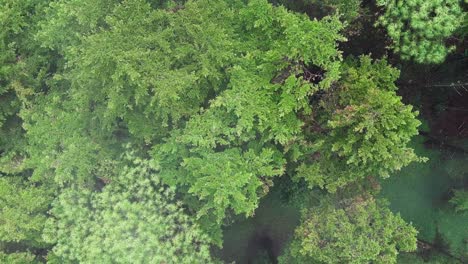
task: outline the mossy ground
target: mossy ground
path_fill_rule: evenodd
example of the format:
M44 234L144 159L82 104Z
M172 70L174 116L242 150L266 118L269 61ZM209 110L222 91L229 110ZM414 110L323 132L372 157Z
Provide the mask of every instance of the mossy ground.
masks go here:
M402 216L406 221L411 222L419 231L419 238L430 243L437 244L449 253L462 258L466 258L468 254L467 242L468 238L468 213L456 213L453 208L448 202L451 196L452 189L462 187L465 175L468 171L468 155L428 147L424 145L426 138L418 137L413 141L413 146L419 155L430 158L428 162L412 164L393 175L388 179L382 181L382 189L381 196L389 200L391 209Z

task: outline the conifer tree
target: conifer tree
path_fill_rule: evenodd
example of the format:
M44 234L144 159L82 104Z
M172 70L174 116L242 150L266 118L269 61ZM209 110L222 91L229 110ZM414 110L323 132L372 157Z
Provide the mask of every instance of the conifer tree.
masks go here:
M398 251L409 252L416 250L416 236L417 232L412 226L407 224L399 215L393 215L382 200L375 200L372 196L360 195L353 198L333 200L323 199L319 207L309 209L304 213L302 222L296 230L294 239L286 250L284 255L280 257L280 263L382 263L396 263Z
M461 8L459 0L378 0L377 4L385 9L385 13L379 18L378 24L385 27L389 36L393 41L393 48L404 60L414 60L419 63L442 63L446 57L455 47L445 45L446 40L459 28L464 19L465 14Z
M148 161L137 158L132 152L126 152L124 159L128 164L99 192L73 187L65 189L54 203L52 211L53 217L48 220L45 235L46 240L55 244L53 251L58 258L65 262L96 263L211 263L208 238L185 212L181 205L174 197L174 190L162 184L155 170L150 166Z

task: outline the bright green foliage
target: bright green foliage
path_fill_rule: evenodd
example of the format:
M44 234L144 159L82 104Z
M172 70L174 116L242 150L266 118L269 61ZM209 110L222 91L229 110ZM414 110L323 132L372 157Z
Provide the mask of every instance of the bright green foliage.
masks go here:
M45 16L39 23L40 30L35 34L35 38L40 42L42 46L62 53L71 46L80 43L81 37L94 33L99 31L101 27L105 26L104 19L105 17L117 3L117 1L111 0L89 1L91 0L60 0L51 2L45 12Z
M341 56L336 43L344 38L338 33L343 27L337 17L327 17L320 21L310 19L305 15L294 14L281 7L274 7L265 0L245 1L189 1L184 6L165 8L153 8L161 5L141 0L127 0L112 6L103 1L57 1L48 11L48 20L43 22L37 36L46 47L59 51L68 60L64 72L54 76L47 96L21 112L30 141L28 165L35 168L34 178L52 177L61 184L88 182L100 177L98 172L105 162L114 160L119 149L115 143L120 140L127 140L154 148L153 156L161 171L161 179L199 201L191 208L197 210L202 222L220 226L227 210L251 215L258 204L258 200L272 184L271 177L283 174L285 162L284 153L285 147L301 137L303 123L298 114L310 111L307 97L319 89L326 89L338 78ZM327 72L321 82L314 84L303 78L305 68L314 65ZM73 31L64 40L62 30Z
M120 174L115 178L99 192L95 192L84 189L71 188L64 190L55 203L52 212L55 218L49 219L47 232L44 237L52 243L57 243L53 249L54 253L65 261L79 261L79 263L211 263L208 239L198 228L184 211L180 204L174 200L174 190L162 185L154 169L150 166L148 161L138 159L127 153L127 158L131 163L123 168Z
M442 63L447 55L455 48L445 46L446 39L452 35L461 24L465 16L460 5L460 0L378 0L377 4L385 8L385 12L379 19L378 23L386 28L389 36L393 41L393 49L400 54L403 59L408 60L412 59L419 63Z
M343 62L337 43L345 40L340 31L361 13L360 0L299 1L318 9L320 20L273 5L266 0L20 0L0 0L0 263L26 263L46 259L51 263L210 263L209 245L221 243L221 227L239 215L252 216L261 198L269 192L275 177L282 175L304 179L312 187L322 187L332 192L369 176L385 177L413 161L420 160L407 145L419 125L412 108L401 103L394 84L399 72L382 61L372 62L369 57ZM342 260L393 262L397 247L406 251L413 248L414 231L372 198L332 203L323 202L322 207L308 213L291 249L292 258L330 262L334 249ZM122 143L129 143L135 153L124 159ZM339 239L322 244L312 239L334 237ZM301 229L316 237L299 236ZM355 249L353 235L359 239Z
M48 1L44 0L26 0L22 1L10 0L0 0L0 171L7 173L18 173L22 170L21 165L24 143L23 133L20 119L16 116L20 109L20 107L26 103L29 96L33 95L35 91L42 89L46 75L53 60L52 58L47 58L47 52L39 48L33 38L33 34L36 30L36 24L42 17L42 11Z
M323 201L319 207L310 209L304 214L302 223L296 230L294 239L285 253L280 259L280 263L380 263L384 264L395 263L399 251L408 252L416 250L416 236L417 232L412 226L407 224L399 215L395 215L387 209L385 203L370 197L359 196L354 198L337 201Z
M34 249L41 249L49 246L42 238L42 232L44 228L47 217L47 212L52 199L52 186L43 186L26 181L22 181L20 176L2 176L0 179L0 263L33 263L34 256L27 251ZM17 252L8 254L1 252Z
M29 141L27 148L30 156L24 163L29 167L34 168L32 177L36 180L53 178L59 185L71 182L92 184L96 178L106 175L96 174L104 166L114 159L119 148L113 146L117 140L105 134L97 119L93 120L90 111L85 109L79 112L68 110L73 106L72 102L63 102L65 97L58 92L52 90L47 97L39 97L33 105L24 108L20 113L24 121L23 126L27 133Z
M219 17L230 24L224 26L220 21L215 28L222 31L224 41L232 44L222 49L230 65L222 75L225 84L213 88L216 96L203 108L191 116L183 129L174 129L166 143L154 146L154 156L161 169L161 176L166 182L186 187L190 193L204 202L199 209L199 216L208 215L208 222L221 222L227 209L232 209L236 213L250 215L257 206L258 200L272 184L270 177L283 174L284 161L283 148L300 137L302 122L297 113L310 111L307 97L320 87L325 89L337 78L340 55L336 48L336 41L342 39L338 33L341 25L336 18L327 18L322 21L310 21L306 16L293 14L282 8L273 7L265 1L252 1L246 6L241 6L238 16L234 15L231 10L221 5L214 12L216 16L208 20L213 22ZM328 71L325 79L317 86L305 81L302 76L304 69L303 65L316 65ZM177 14L202 7L198 5L186 5L185 9Z
M456 190L455 189L453 198L449 201L455 206L455 210L458 212L460 211L464 211L468 210L468 191L462 190Z
M32 243L42 243L41 235L51 197L51 193L44 187L36 187L32 184L27 182L21 182L19 177L2 177L0 180L0 241L9 242L14 242L29 241Z
M310 139L314 153L312 161L308 160L299 167L297 177L304 177L311 186L325 187L332 192L348 183L370 176L388 177L391 172L398 170L412 162L425 160L416 156L412 148L407 146L411 138L419 133L417 128L421 123L415 118L418 113L412 111L412 106L407 106L402 103L400 97L395 94L396 87L394 82L398 76L398 70L387 65L385 61L381 60L374 62L367 56L363 56L359 60L353 59L348 60L343 66L343 75L336 87L323 97L317 110L318 114L312 126L320 127L312 131Z
M0 252L0 263L13 264L31 264L39 263L41 262L37 261L34 255L28 252L24 253L16 253L6 254L2 252Z

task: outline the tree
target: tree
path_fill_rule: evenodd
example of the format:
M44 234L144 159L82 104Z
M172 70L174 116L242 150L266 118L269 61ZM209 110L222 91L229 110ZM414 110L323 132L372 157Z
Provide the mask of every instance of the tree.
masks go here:
M421 161L407 145L419 125L417 114L396 95L395 81L399 72L381 60L373 61L367 56L343 62L338 43L345 40L342 30L362 12L360 0L296 1L290 4L310 4L322 14L316 18L271 4L266 0L53 0L0 0L0 214L0 262L22 263L46 260L52 263L77 262L121 263L138 262L211 263L210 244L221 245L222 226L236 215L252 216L261 198L269 192L275 177L286 175L306 182L312 188L318 187L339 193L342 187L374 177L384 178L413 161ZM377 238L378 232L399 230L404 224L370 197L360 196L347 201L328 198L304 217L304 231L311 222L321 227L316 236L330 236L329 227L360 237L359 260L386 258L393 261L396 245L409 250L412 239L386 233ZM344 252L355 252L347 236L316 254L326 262L337 243ZM291 257L309 260L316 247L306 246L307 250ZM380 229L370 228L362 223L370 219L379 219ZM343 227L335 220L343 216L348 223ZM374 236L365 242L364 230ZM132 146L132 153L123 147L126 142ZM317 209L321 217L310 213ZM326 192L316 188L316 193Z
M393 48L403 59L408 60L412 59L419 63L442 63L447 55L455 48L453 47L447 47L445 43L446 39L452 35L460 26L464 19L465 14L463 13L459 0L432 0L428 1L424 0L378 0L377 4L385 8L385 12L379 19L378 24L385 27L389 36L393 41Z
M0 0L0 172L18 174L23 169L21 165L25 153L24 148L26 144L21 119L17 116L22 106L27 103L34 94L44 88L48 73L54 62L47 50L41 49L34 39L34 34L37 30L37 24L42 18L42 13L48 1L44 0L27 0L23 1L5 0Z
M37 24L43 17L43 12L48 2L44 0L28 0L22 1L0 0L0 263L33 263L43 250L50 246L42 238L42 233L47 217L47 211L53 198L55 186L49 182L32 180L29 169L25 164L27 140L22 125L22 120L18 116L23 106L29 104L32 97L38 92L43 91L50 71L55 60L47 50L41 48L34 39L34 34L37 30Z
M40 263L39 260L38 262L35 255L28 252L6 254L2 252L0 252L0 260L2 263L15 264L29 264L34 263L32 264Z
M398 70L388 65L382 60L373 61L367 56L363 56L358 59L349 58L342 67L343 75L337 85L326 94L316 103L314 115L309 117L308 130L309 154L304 155L302 164L297 168L297 177L303 177L311 187L315 186L324 187L333 192L338 188L355 181L369 176L388 177L391 172L398 170L414 161L424 161L425 159L417 157L412 148L406 147L413 136L418 134L417 127L421 124L416 118L418 113L413 111L411 106L404 105L395 92L397 88L394 83L399 74Z
M454 195L450 201L450 203L454 205L457 212L465 211L468 210L468 191L462 190L454 190Z
M269 1L275 4L281 4L295 11L302 12L305 10L310 11L312 15L320 17L337 13L339 13L342 20L347 23L350 23L358 17L362 11L361 4L362 0L271 0Z
M22 180L20 176L7 176L1 175L0 181L0 259L5 258L5 263L16 263L12 260L29 259L34 259L32 252L34 253L50 246L42 239L42 233L48 216L47 211L53 198L53 187L39 184L26 180ZM26 263L20 261L19 263Z
M300 137L302 122L297 114L309 111L308 96L319 88L326 89L337 76L339 53L336 49L336 41L342 39L338 33L341 25L336 18L326 18L322 21L311 21L305 16L291 13L280 7L274 7L264 1L252 1L248 5L240 7L239 15L227 14L223 17L234 17L227 28L237 29L225 38L233 42L231 54L240 54L232 56L229 63L233 65L226 70L225 83L205 107L191 117L183 128L173 130L165 143L154 146L153 156L161 167L161 177L169 183L187 188L188 192L202 201L197 210L202 221L210 223L221 223L227 211L233 210L237 214L252 215L260 197L264 195L272 184L272 177L283 174L285 165L284 148ZM305 65L315 65L327 70L327 74L317 86L305 78ZM215 13L226 12L227 8L222 8ZM211 229L214 237L220 231ZM185 11L192 7L186 6Z
M407 252L416 250L416 236L417 232L412 226L405 223L401 217L390 212L383 201L375 199L364 194L351 198L341 200L323 199L320 206L306 211L303 216L302 222L295 232L294 239L280 258L280 263L396 263L398 251Z
M192 210L197 211L200 222L217 228L207 228L212 236L220 238L220 226L227 212L252 215L260 197L268 192L273 177L283 174L285 165L284 148L301 136L303 123L298 114L309 111L308 97L319 89L326 89L338 78L341 55L337 48L337 42L345 39L339 34L342 25L337 17L326 17L320 21L273 6L265 0L245 1L191 1L177 8L165 6L142 0L128 0L111 6L105 1L97 3L84 1L82 6L75 1L52 4L48 12L48 21L41 23L41 29L37 35L49 49L58 49L67 61L67 68L55 75L47 94L21 112L30 141L28 164L34 168L34 178L52 177L60 184L85 183L89 185L99 177L98 171L109 161L115 160L120 150L116 143L123 140L132 142L143 150L152 148L151 155L159 168L161 179L183 193ZM325 72L314 82L306 73L308 67L316 67ZM68 39L55 38L62 30L63 25L74 32ZM95 6L106 5L105 12Z
M129 164L122 169L120 174L116 176L99 192L81 188L70 187L63 191L53 205L52 213L54 217L49 219L45 236L46 240L56 244L53 249L54 253L65 261L76 261L83 263L211 263L208 237L201 232L190 216L185 213L180 203L174 199L174 190L162 184L155 170L150 166L148 161L137 158L131 152L127 152L125 159Z

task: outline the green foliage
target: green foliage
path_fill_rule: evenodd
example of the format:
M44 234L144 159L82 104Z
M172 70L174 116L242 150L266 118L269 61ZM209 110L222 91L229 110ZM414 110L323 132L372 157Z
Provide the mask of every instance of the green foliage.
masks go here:
M117 140L105 134L97 119L93 120L90 111L83 110L78 113L69 109L74 106L69 102L64 101L64 97L58 92L51 90L47 97L40 97L36 99L35 104L24 108L20 114L24 122L23 126L26 131L29 140L27 148L29 156L24 162L27 167L34 168L32 178L36 180L47 179L54 179L56 183L63 185L67 183L84 184L93 184L96 179L106 175L98 175L97 172L110 161L115 159L120 148L114 146Z
M46 186L35 187L33 183L27 182L23 182L17 177L2 177L0 180L0 206L1 210L0 219L0 241L5 242L17 242L26 241L31 244L39 244L43 243L41 236L48 208L51 201L51 193Z
M191 1L182 6L180 1L157 1L131 0L119 2L104 0L98 1L74 0L52 2L41 10L43 19L37 22L30 34L36 50L45 51L54 67L48 74L43 85L46 89L36 89L33 98L26 97L19 114L28 142L24 150L28 154L21 159L21 169L32 169L32 180L39 181L52 179L61 187L73 185L89 188L96 182L113 176L118 166L116 162L122 141L134 143L143 152L150 148L163 180L183 193L191 210L197 211L199 220L219 244L219 228L227 212L252 215L260 197L264 195L272 184L272 177L283 174L286 163L285 153L289 145L301 137L303 123L300 115L310 111L309 96L319 89L326 89L338 78L341 56L336 43L344 39L339 33L343 26L337 17L325 17L322 21L310 20L307 16L292 13L281 7L274 7L265 0L250 1L247 5L242 1ZM326 73L317 85L303 78L306 69L314 65Z
M43 18L39 23L39 30L34 37L40 42L42 47L57 51L62 54L73 45L79 44L82 37L91 34L100 30L100 28L105 26L104 19L105 17L117 3L117 1L109 0L89 1L91 0L59 0L57 1L51 1L46 10Z
M217 23L216 30L224 30L217 35L224 34L224 41L232 44L222 49L230 65L223 74L224 85L214 88L215 95L206 106L193 114L183 128L172 130L165 144L155 145L153 155L161 168L161 178L172 185L176 184L185 188L202 203L197 210L200 218L206 213L205 222L221 222L227 210L232 210L238 214L251 215L257 206L259 197L267 192L272 183L270 178L283 173L285 164L283 148L300 137L302 122L297 113L310 111L307 97L319 88L326 89L338 76L340 54L336 49L336 42L342 39L338 32L342 26L336 18L327 18L321 21L311 21L305 16L291 13L280 7L273 7L265 1L252 1L248 5L239 7L239 15L235 16L228 7L212 5L216 17L206 20L213 21L222 16L224 23L230 23L223 28L223 23ZM317 85L306 82L303 77L304 65L316 65L328 71L325 79ZM177 14L205 8L195 3L176 13ZM209 230L214 234L215 230Z
M455 210L458 212L464 211L468 210L468 191L462 190L454 190L454 195L450 201L455 207Z
M192 220L184 211L180 203L174 200L174 190L162 185L154 169L150 166L148 161L135 158L132 153L126 153L126 158L130 164L122 169L120 174L99 192L72 187L64 190L55 202L52 211L54 218L49 218L45 235L46 240L56 244L53 249L54 253L65 261L77 261L84 263L210 263L209 240Z
M338 201L331 201L323 200L321 206L305 211L301 225L296 230L294 239L286 250L285 254L279 258L281 263L396 263L398 251L408 252L416 250L416 236L417 232L412 226L405 223L399 215L392 214L383 201L375 200L371 197L358 196L351 199L346 199Z
M453 47L447 47L445 41L449 37L460 27L465 15L462 10L459 0L378 0L377 4L385 8L385 12L379 19L378 23L386 28L389 36L393 41L393 49L400 54L403 59L408 60L414 60L419 63L442 63L447 55L455 48Z
M94 181L103 160L113 160L118 149L112 147L117 138L108 135L121 130L128 140L151 146L163 180L171 185L183 187L191 195L199 200L199 217L209 213L209 219L201 219L206 223L221 223L227 209L251 215L261 197L272 183L269 178L284 173L282 147L300 136L302 123L297 114L309 110L308 95L320 88L326 88L338 78L340 54L336 47L338 41L343 39L338 33L342 26L337 17L328 17L321 21L309 20L306 16L294 14L259 0L251 2L247 5L240 1L192 1L180 8L158 8L143 0L130 0L114 5L108 5L106 1L95 4L87 1L62 1L52 4L37 36L45 47L58 50L67 60L67 70L56 75L46 98L23 110L22 115L28 135L31 139L29 166L35 168L34 177L53 177L61 184ZM306 65L315 65L328 72L323 81L317 86L307 82L301 77ZM73 34L63 34L63 30L73 31Z
M0 261L1 263L14 264L31 264L40 263L40 262L36 260L36 258L34 254L28 252L24 253L12 253L8 254L1 252L0 253Z
M361 5L362 0L271 0L269 1L275 4L282 4L288 8L298 12L309 11L312 15L321 17L327 15L339 14L342 21L349 23L356 19L362 12Z
M21 179L21 176L0 176L0 263L34 263L35 256L31 251L43 249L50 246L42 238L42 233L48 216L47 212L53 197L53 186L47 186Z
M327 13L331 13L336 12L340 14L343 20L347 22L351 22L359 16L361 11L361 7L360 7L362 0L304 0L308 3L314 4L327 11Z
M423 254L425 253L423 252L422 251L423 256L424 257L422 257L415 253L407 253L399 254L397 263L402 264L463 264L459 260L444 254L433 252L428 256Z
M344 62L337 44L345 39L340 32L362 13L361 0L288 1L290 6L310 5L319 12L320 20L273 5L266 0L122 0L0 0L0 263L27 263L46 260L51 263L211 263L210 243L221 245L221 227L231 221L254 215L260 199L270 191L276 176L298 179L290 197L305 207L317 204L322 190L316 189L313 196L301 183L335 192L344 186L375 176L383 178L413 161L421 161L407 145L419 124L411 107L404 105L396 94L395 81L400 73L382 60L373 62L366 56ZM287 256L297 260L331 262L333 253L345 261L393 263L397 249L413 249L414 230L370 197L323 202L307 213ZM440 46L425 48L436 54L417 53L427 60L440 59L442 42L457 24L455 4L436 9L434 36L411 29L417 41L428 41ZM428 4L411 1L407 5L421 5L428 10L441 3L434 0ZM133 151L130 155L121 143L130 143ZM391 19L384 14L382 23L388 27ZM387 14L392 4L386 0ZM293 224L291 219L286 225L288 230ZM282 222L280 217L269 224ZM324 241L336 236L337 241Z
M412 111L412 106L403 105L400 97L395 94L396 87L394 82L398 76L398 70L391 67L383 60L372 62L370 57L364 56L358 60L350 59L342 67L343 75L337 86L322 98L316 111L317 115L311 124L310 147L315 154L298 168L298 173L296 177L303 177L312 186L326 187L330 191L334 192L337 188L368 176L388 177L391 172L396 171L414 161L424 161L415 155L413 149L407 146L412 137L418 134L417 128L421 123L415 118L418 113Z
M54 60L47 57L47 52L39 48L33 36L37 29L36 24L42 17L42 12L48 1L44 0L27 0L23 1L1 0L0 5L0 171L7 173L18 173L22 170L21 165L25 142L21 125L21 120L16 116L21 108L35 92L42 89L49 69Z

